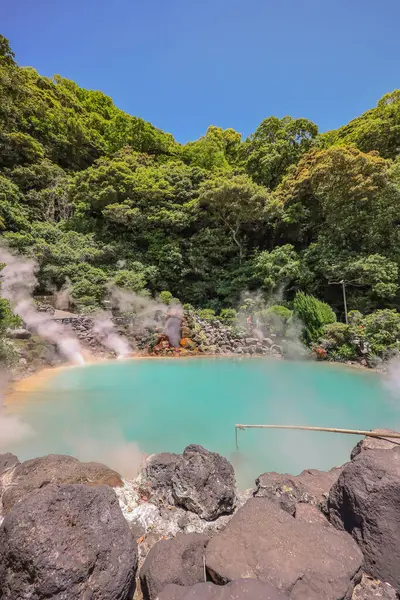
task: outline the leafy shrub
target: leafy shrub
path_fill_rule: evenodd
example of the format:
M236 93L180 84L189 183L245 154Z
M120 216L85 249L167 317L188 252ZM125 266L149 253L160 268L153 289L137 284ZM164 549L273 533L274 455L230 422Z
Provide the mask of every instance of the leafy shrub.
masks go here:
M348 343L350 335L350 326L344 323L336 322L324 326L323 331L323 338L326 343L325 346L329 348L330 347L337 347L342 345Z
M16 328L21 326L22 322L19 316L15 315L12 311L9 302L5 299L0 297L0 333L5 331L8 328Z
M224 308L226 309L222 309L220 313L219 318L222 322L228 325L230 325L234 324L237 320L237 312L235 309L229 308Z
M337 353L339 360L347 361L348 360L353 360L357 358L357 354L356 350L354 346L349 344L343 344L337 349Z
M201 318L205 320L210 321L214 320L216 318L214 309L206 308L205 309L201 309L198 313L200 317Z
M274 305L256 313L256 318L261 321L261 324L267 328L270 333L273 333L281 337L285 335L292 316L292 311L286 307L281 305Z
M362 321L363 317L362 313L357 310L353 310L348 313L348 319L349 325L360 325Z
M314 297L306 294L302 292L298 292L293 303L295 315L299 318L303 325L303 336L305 343L310 344L317 342L323 332L323 326L336 322L336 316L330 306Z
M12 342L9 340L0 337L0 363L7 367L11 367L16 364L18 358L18 354Z
M161 291L159 296L160 300L163 304L169 305L171 304L173 300L173 296L171 292L167 291Z
M183 306L183 310L189 312L195 312L195 309L193 305L189 303L185 303Z

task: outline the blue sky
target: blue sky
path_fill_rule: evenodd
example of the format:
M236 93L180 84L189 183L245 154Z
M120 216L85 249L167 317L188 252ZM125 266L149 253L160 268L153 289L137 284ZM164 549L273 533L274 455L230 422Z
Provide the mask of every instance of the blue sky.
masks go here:
M322 131L338 127L373 106L383 94L400 86L398 30L400 5L397 0L236 0L20 0L2 5L0 32L9 38L19 64L34 66L41 74L49 76L58 73L89 89L98 89L111 96L118 107L172 133L181 143L202 136L210 124L233 128L247 136L267 115L304 117L314 120Z

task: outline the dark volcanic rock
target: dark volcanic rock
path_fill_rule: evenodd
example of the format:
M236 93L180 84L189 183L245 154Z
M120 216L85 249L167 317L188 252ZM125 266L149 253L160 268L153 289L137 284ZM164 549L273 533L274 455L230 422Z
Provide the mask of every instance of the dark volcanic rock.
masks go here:
M187 535L178 535L175 539L162 540L152 547L144 563L140 572L141 589L145 600L154 600L167 584L176 584L182 586L189 586L204 581L204 553L209 537L199 534L189 534Z
M160 453L149 456L142 473L142 477L149 494L166 500L171 504L173 503L172 494L172 479L178 459L181 455L169 453Z
M284 600L288 598L287 596L269 584L255 579L241 579L230 583L224 586L219 586L212 583L200 583L188 588L175 585L168 585L158 597L158 600Z
M351 453L351 461L361 452L365 450L376 449L392 450L393 449L400 446L400 438L390 438L390 433L399 433L392 430L386 429L378 429L372 431L383 434L381 438L376 438L367 436L356 445L353 449Z
M369 450L361 453L345 466L336 484L332 487L329 497L329 513L331 522L337 527L347 530L358 543L363 552L365 560L365 572L392 585L398 590L400 589L400 449L395 449L389 452L385 450Z
M2 600L15 600L19 599L40 600L48 599L61 600L131 600L134 590L137 561L137 547L130 534L129 527L120 510L115 492L107 486L90 487L83 485L50 485L31 494L13 508L6 517L0 529L0 593Z
M325 510L326 499L332 486L336 481L341 471L341 468L334 468L329 471L325 472L313 469L309 470L305 470L299 475L295 476L287 474L281 474L273 472L268 472L261 475L256 479L256 489L254 493L254 497L264 497L278 504L284 510L293 515L295 514L296 504L300 502L305 503L313 504Z
M266 581L282 590L293 600L341 600L350 594L362 565L362 553L350 536L329 526L306 522L296 519L265 498L251 498L232 518L224 530L211 539L206 549L206 563L208 572L216 583L222 583L241 578L251 577Z
M363 575L361 582L354 588L352 600L397 600L398 596L393 587L386 583L371 578L365 575Z
M236 498L236 482L233 468L227 459L216 453L210 452L199 445L191 445L184 449L183 455L179 457L172 480L173 486L173 496L176 504L185 508L197 514L205 520L214 520L224 514L230 514L234 510Z
M0 454L0 475L1 475L7 471L20 464L20 462L17 457L14 454L10 453L3 453L5 454Z
M2 499L5 514L18 502L33 491L52 483L67 484L106 485L113 487L118 487L122 485L121 477L114 471L99 463L84 463L73 457L60 455L50 455L23 462L16 467L12 474L11 480L4 492Z

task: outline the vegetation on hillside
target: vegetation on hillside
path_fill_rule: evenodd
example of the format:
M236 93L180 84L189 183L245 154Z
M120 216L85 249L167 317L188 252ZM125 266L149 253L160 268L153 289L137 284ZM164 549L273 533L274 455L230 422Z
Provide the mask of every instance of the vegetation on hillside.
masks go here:
M85 89L58 75L47 79L31 68L19 67L7 40L0 35L0 231L10 248L39 259L40 294L70 281L76 309L97 307L106 297L110 282L127 289L154 295L166 290L185 303L220 313L222 319L233 321L231 309L239 307L244 291L261 291L266 305L284 302L283 311L312 311L311 330L307 324L304 335L311 344L328 321L330 338L341 327L308 296L312 295L331 306L338 320L343 320L343 297L339 281L346 280L348 308L368 315L378 310L397 312L400 302L398 272L400 257L400 90L386 95L372 109L338 130L319 135L317 125L304 118L267 117L247 140L234 130L211 126L199 140L182 145L150 123L120 111L106 95ZM274 311L262 316L271 322ZM342 345L351 345L346 337Z

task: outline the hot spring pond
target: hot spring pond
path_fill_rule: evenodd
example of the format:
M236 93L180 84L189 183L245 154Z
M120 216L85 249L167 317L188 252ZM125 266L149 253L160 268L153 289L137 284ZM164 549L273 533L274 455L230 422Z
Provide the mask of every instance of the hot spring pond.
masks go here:
M295 362L258 359L211 359L200 359L118 361L59 370L49 380L44 387L11 404L10 410L20 415L34 429L34 434L23 442L14 444L10 449L23 459L50 453L69 453L83 459L104 462L130 475L137 465L139 452L181 452L187 444L196 443L226 456L234 464L240 487L251 487L256 476L265 471L289 472L295 474L305 468L327 469L347 461L352 447L361 439L355 436L311 432L276 430L247 430L238 432L239 452L235 447L235 423L267 423L313 425L348 428L368 429L382 427L395 428L400 425L400 413L393 398L377 374L343 367L311 362Z

